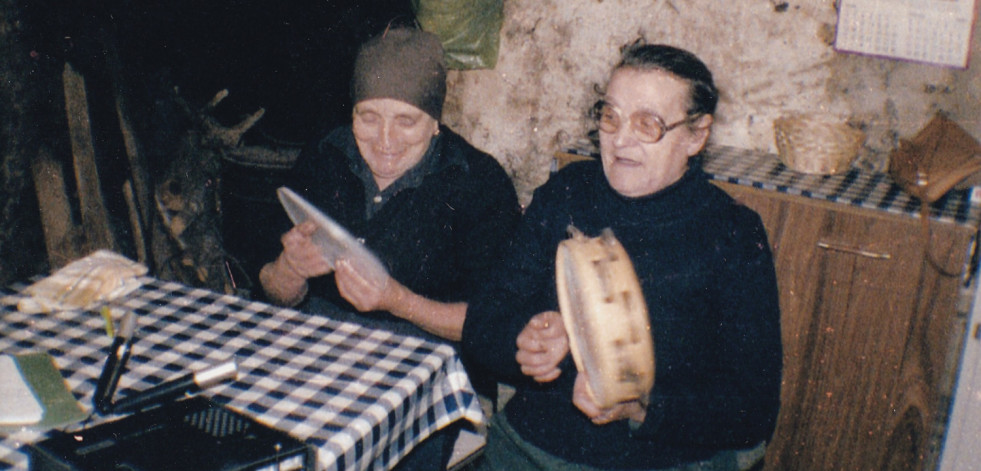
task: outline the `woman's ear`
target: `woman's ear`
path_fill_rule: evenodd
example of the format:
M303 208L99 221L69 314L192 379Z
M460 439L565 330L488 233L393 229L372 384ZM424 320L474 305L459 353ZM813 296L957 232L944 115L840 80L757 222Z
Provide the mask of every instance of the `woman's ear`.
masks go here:
M687 151L689 157L696 155L704 148L711 131L711 127L714 121L713 115L707 114L697 119L691 126L690 141Z

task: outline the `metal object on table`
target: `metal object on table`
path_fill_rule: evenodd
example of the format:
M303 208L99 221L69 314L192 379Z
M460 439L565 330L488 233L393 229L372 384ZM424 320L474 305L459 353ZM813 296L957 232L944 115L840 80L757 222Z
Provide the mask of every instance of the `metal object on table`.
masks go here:
M81 471L112 469L155 470L192 469L204 471L255 471L262 470L303 471L316 469L316 457L311 447L294 437L266 426L242 414L201 397L197 396L86 429L69 432L52 432L50 437L30 447L30 471L74 470Z
M337 260L344 258L350 259L359 267L364 267L366 277L377 285L382 285L387 278L387 271L379 259L363 244L342 226L287 187L280 187L277 191L278 198L293 223L298 225L308 220L312 220L317 227L317 231L312 236L313 243L318 246L329 265L334 268Z

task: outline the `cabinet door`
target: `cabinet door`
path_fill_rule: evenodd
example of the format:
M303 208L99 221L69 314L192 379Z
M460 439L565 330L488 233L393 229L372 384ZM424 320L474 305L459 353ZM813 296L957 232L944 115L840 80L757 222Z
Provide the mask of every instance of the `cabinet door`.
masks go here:
M774 252L780 290L785 357L780 419L767 455L767 470L915 470L935 468L966 320L956 314L961 277L945 275L926 262L921 226L918 220L775 193L727 185L719 185L762 215ZM972 238L971 230L933 222L929 247L933 257L948 270L961 272Z

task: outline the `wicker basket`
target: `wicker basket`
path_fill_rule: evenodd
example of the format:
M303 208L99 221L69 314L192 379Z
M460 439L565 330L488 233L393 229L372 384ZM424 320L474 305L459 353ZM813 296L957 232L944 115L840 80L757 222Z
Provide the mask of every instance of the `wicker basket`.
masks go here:
M788 167L801 173L828 175L839 173L848 169L864 143L866 134L843 123L831 121L825 118L801 115L781 117L774 121L774 134L780 160Z

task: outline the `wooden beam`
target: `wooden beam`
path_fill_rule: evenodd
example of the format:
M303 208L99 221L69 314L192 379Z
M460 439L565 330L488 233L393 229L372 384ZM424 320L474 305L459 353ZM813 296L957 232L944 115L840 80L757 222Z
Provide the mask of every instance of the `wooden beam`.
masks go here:
M64 181L64 171L62 165L51 154L47 146L42 146L36 159L33 160L31 167L38 202L45 241L50 267L54 270L83 255L79 253L75 243L75 227L71 213L71 208Z
M80 206L81 221L89 250L103 248L113 250L117 250L102 192L93 142L84 78L72 68L70 64L66 63L63 74L66 110L74 162L74 168Z
M130 180L126 180L123 187L124 196L128 207L129 217L135 243L138 261L146 266L149 262L144 231L145 224L141 221L140 210L140 206L134 194L133 187Z

